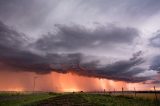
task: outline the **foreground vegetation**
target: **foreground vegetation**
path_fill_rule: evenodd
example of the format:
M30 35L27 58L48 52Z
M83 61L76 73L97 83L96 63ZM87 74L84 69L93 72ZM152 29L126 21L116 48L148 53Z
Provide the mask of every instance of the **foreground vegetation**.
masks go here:
M33 93L27 92L23 93L17 92L8 92L10 93L6 92L2 92L1 94L0 92L0 106L21 106L25 105L32 104L35 102L41 101L49 98L57 96L57 94L49 93Z
M136 93L136 96L134 93L130 93L126 94L128 93L124 94L124 96L129 97L142 99L149 100L154 100L158 99L160 102L160 93L157 93L155 97L155 93ZM115 96L117 95L116 93ZM114 94L113 93L113 95L114 95Z
M70 94L60 95L56 97L50 98L50 99L39 102L36 104L31 104L34 106L45 106L43 105L52 106L62 106L64 104L67 106L71 106L75 105L80 106L158 106L160 105L160 101L148 100L137 98L130 97L124 96L113 96L105 94L92 94L80 93L78 94Z
M63 106L61 105L70 106L92 106L160 106L160 100L155 101L155 99L148 99L139 97L138 95L143 95L141 94L137 94L137 97L132 96L128 95L123 96L119 95L98 94L90 93L85 93L81 92L83 93L65 93L61 94L49 93L11 93L0 93L0 106L47 106ZM152 93L150 97L154 97ZM148 96L149 98L149 94L147 94L147 98ZM146 94L143 94L144 97Z

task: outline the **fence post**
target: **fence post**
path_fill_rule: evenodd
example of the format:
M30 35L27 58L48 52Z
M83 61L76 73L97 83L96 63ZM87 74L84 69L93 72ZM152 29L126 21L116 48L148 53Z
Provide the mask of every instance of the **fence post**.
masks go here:
M136 98L136 90L134 86L134 90L135 96Z
M124 90L122 86L122 94L124 97L124 91L123 93Z
M109 95L111 95L110 88L109 90Z
M157 102L157 98L156 87L154 86L155 98Z

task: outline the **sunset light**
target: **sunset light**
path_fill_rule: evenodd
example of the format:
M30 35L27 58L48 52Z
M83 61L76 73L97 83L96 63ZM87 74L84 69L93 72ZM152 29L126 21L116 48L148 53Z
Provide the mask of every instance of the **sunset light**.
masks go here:
M160 0L0 0L0 106L35 106L62 106L118 106L160 106Z

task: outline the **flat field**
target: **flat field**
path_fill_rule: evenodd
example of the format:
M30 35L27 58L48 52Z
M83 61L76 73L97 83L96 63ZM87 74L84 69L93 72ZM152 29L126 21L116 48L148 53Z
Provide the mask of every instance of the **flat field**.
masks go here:
M36 102L47 99L52 97L57 96L57 94L51 93L46 93L38 92L40 93L25 92L0 92L0 106L22 106L34 103L35 102Z
M103 94L97 93L83 93L85 92L79 93L44 93L40 92L38 93L20 92L1 92L0 95L0 106L160 106L160 102L159 95L157 100L154 99L154 94L152 93L146 93L143 94L138 92L136 97L132 96L135 94L121 95L110 95L102 93Z

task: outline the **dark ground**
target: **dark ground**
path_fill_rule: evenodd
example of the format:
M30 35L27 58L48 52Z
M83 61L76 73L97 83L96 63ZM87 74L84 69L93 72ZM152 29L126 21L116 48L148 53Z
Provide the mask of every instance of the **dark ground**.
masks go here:
M119 96L113 96L101 94L88 94L82 93L84 94L67 94L61 95L41 101L41 102L33 104L33 106L160 106L160 102L159 102L148 100L139 99L135 98Z
M160 94L158 97L159 100L155 101L154 96L155 98L155 94L153 93L137 93L137 95L135 98L134 94L126 93L128 95L123 96L118 93L109 95L106 93L86 93L82 92L70 93L55 93L49 92L51 93L37 92L35 93L31 92L27 93L21 92L1 92L0 95L0 106L160 106ZM148 99L144 98L147 97ZM142 98L139 97L142 96ZM133 97L130 97L131 96Z

